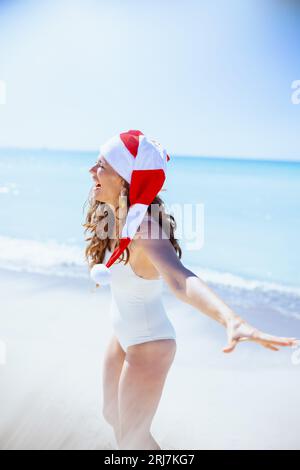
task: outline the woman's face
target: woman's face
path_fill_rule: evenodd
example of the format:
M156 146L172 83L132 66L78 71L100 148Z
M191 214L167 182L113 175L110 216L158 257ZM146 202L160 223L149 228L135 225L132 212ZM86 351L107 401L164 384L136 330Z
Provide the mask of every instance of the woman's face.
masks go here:
M95 199L100 202L104 202L112 205L117 207L119 201L119 197L122 185L122 178L108 163L103 156L100 155L98 158L96 163L89 171L95 184L93 188L93 195Z

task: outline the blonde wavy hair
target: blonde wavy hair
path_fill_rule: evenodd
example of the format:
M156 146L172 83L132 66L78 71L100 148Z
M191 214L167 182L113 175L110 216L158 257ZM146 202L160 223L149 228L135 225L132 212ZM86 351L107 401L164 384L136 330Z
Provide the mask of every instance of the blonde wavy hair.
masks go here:
M110 205L104 202L96 201L91 194L92 190L85 204L89 204L84 225L84 233L90 232L91 236L85 239L88 243L85 249L85 257L90 269L96 264L102 263L105 255L105 251L108 246L110 237L113 233L109 233L109 228L114 226L118 218L112 209ZM176 222L173 216L165 212L165 204L161 198L157 195L148 207L147 212L150 215L159 223L159 225L165 232L170 234L169 239L175 250L177 255L180 259L182 255L182 250L174 234L177 226ZM124 262L124 257L126 257L124 264L128 263L130 256L129 248L126 248L120 257L120 262ZM129 208L129 183L124 180L123 187L126 191L126 202L125 207ZM116 230L116 249L119 245L119 234ZM153 211L154 215L151 214L151 206L154 205L158 210ZM111 223L103 223L108 219ZM118 213L119 209L119 205L115 212ZM98 234L102 235L99 237Z

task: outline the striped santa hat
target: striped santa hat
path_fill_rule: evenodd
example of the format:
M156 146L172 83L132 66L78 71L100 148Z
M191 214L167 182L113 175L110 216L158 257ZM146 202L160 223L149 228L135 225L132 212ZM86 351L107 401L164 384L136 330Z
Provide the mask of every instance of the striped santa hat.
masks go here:
M105 285L110 283L111 274L109 268L119 257L133 239L146 213L149 206L163 186L166 178L166 165L170 158L165 149L156 140L148 138L140 130L129 130L129 131L118 134L110 139L100 147L100 153L113 168L118 173L129 183L129 208L125 222L122 231L119 245L114 251L106 264L98 264L94 265L91 271L91 278L98 284Z

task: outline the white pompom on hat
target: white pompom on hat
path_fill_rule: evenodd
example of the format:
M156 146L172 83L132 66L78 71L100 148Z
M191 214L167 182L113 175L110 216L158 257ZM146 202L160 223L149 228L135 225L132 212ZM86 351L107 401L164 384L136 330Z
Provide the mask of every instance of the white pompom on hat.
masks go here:
M121 133L113 137L100 147L100 153L114 169L119 174L129 183L129 208L125 222L123 227L119 245L114 251L106 264L95 264L91 270L91 278L98 284L105 285L110 284L111 274L109 268L119 257L133 239L147 211L148 207L162 188L166 178L167 163L170 159L170 157L165 149L156 140L148 138L140 130L131 130Z

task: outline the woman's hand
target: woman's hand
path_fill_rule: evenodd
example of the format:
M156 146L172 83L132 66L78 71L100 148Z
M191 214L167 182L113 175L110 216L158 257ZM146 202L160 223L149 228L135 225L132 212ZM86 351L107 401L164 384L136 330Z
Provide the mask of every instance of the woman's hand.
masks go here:
M222 349L224 353L232 352L235 348L238 342L245 341L253 341L259 344L264 347L275 351L279 350L278 346L289 346L294 347L300 344L299 340L295 338L280 337L264 333L257 329L253 327L239 316L233 316L226 321L228 345Z

